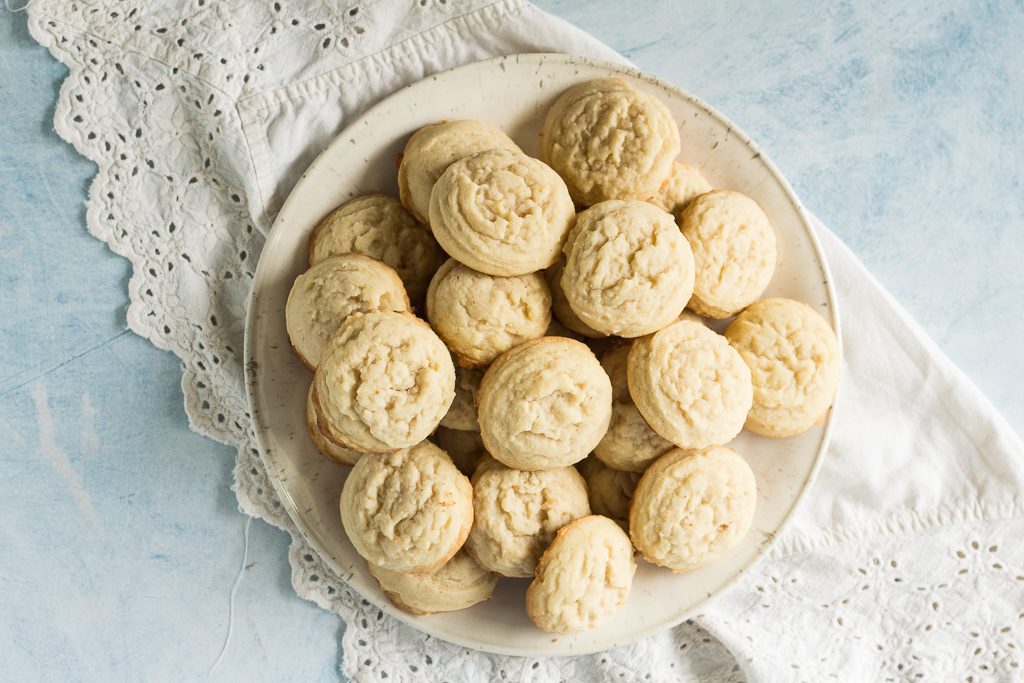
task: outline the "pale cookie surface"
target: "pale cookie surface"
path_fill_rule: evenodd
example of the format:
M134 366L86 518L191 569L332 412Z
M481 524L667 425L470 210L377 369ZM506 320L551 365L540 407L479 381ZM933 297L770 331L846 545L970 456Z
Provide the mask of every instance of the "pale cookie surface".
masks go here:
M680 151L679 131L667 108L656 98L638 90L625 80L614 78L603 78L582 83L565 90L548 112L542 130L541 157L564 178L574 201L586 206L610 199L646 199L654 195L670 173L672 163Z
M732 450L724 447L715 447L702 451L671 450L653 463L643 475L635 490L631 506L629 528L633 544L649 562L680 572L689 571L716 559L739 542L747 533L753 521L757 498L757 491L754 473L744 459Z
M647 423L635 405L629 393L627 375L627 360L631 345L623 344L605 351L601 357L601 364L611 380L613 395L612 415L608 430L594 451L594 455L608 466L617 470L641 472L659 456L673 447L672 443L659 436Z
M451 165L438 180L431 195L429 219L434 236L448 254L478 271L494 275L519 275L545 269L557 260L564 240L575 219L575 210L564 181L548 166L524 154L503 149L494 149L463 158Z
M657 192L649 201L678 219L681 211L695 198L712 190L711 186L698 169L688 164L677 161L673 163L671 175L666 179Z
M516 276L495 276L481 273L450 258L437 272L431 282L427 297L427 314L432 326L456 357L459 364L465 367L479 367L488 365L502 353L528 340L543 336L551 320L551 297L548 287L541 274L533 273Z
M754 390L753 405L747 417L746 428L753 432L770 437L786 437L801 433L823 418L834 399L839 380L841 363L839 348L834 332L824 318L806 304L787 299L771 298L756 302L743 311L727 328L725 335L751 370Z
M478 431L455 430L439 426L433 437L434 442L447 453L460 471L468 475L473 474L477 464L483 455L484 451L482 440Z
M480 382L484 373L484 369L475 369L460 367L456 367L455 397L448 411L442 419L440 425L443 427L455 430L473 431L478 432L479 428L477 417L477 394Z
M727 443L740 432L751 406L753 395L750 370L725 338L699 323L684 318L652 335L634 341L628 359L628 381L630 393L639 411L653 430L665 439L683 448L700 448Z
M569 304L561 285L561 280L564 269L564 259L560 259L553 265L544 271L545 278L549 286L552 299L552 315L556 319L570 331L587 338L598 338L606 336L590 327L578 317Z
M486 456L477 467L472 480L473 486L474 524L466 543L466 549L484 568L509 577L532 577L537 561L558 530L573 520L590 514L586 484L579 472L570 467L530 472L511 469Z
M312 382L307 393L306 412L306 423L307 431L312 441L322 455L329 460L345 465L354 465L363 454L336 444L325 437L319 429L314 401L314 386Z
M407 313L375 312L350 317L329 341L315 375L315 405L320 429L327 438L343 446L364 452L387 452L416 445L434 431L454 399L455 370L448 349L426 323Z
M444 452L428 441L398 452L362 458L353 468L343 486L340 502L341 519L347 536L359 554L369 562L394 571L421 572L436 570L453 557L462 546L473 523L473 492L469 480L459 472Z
M671 215L647 202L614 200L598 204L580 214L565 246L566 262L560 284L572 309L585 324L603 333L627 337L636 337L656 331L676 319L689 301L694 284L694 261L690 248Z
M436 182L451 164L466 156L492 149L503 149L519 151L518 146L503 132L494 126L475 120L451 120L427 125L415 132L405 146L398 172L398 180L401 202L417 220L424 224L428 222L431 191Z
M409 311L410 303L401 280L393 269L381 262L360 254L345 254L322 261L296 278L289 294L285 310L286 326L294 352L308 368L315 369L328 341L351 314L375 311Z
M506 465L519 469L534 470L566 466L582 460L599 442L607 429L611 414L611 383L593 353L582 343L562 337L543 337L518 346L499 357L483 377L479 393L479 419L483 441L488 452Z
M371 194L353 199L330 213L324 218L311 235L309 243L309 265L313 266L329 257L349 253L359 253L378 260L393 268L401 279L412 301L420 301L441 259L441 251L430 232L407 212L397 199L381 194Z
M612 469L595 457L591 456L577 465L587 484L591 509L594 514L601 515L612 519L624 529L628 530L629 509L633 494L642 474L635 472L628 472Z
M614 521L606 517L592 515L574 521L560 529L552 543L542 556L538 564L535 578L526 593L526 611L535 624L544 631L569 634L589 630L609 619L624 603L629 595L636 568L631 540Z
M483 569L463 549L436 571L427 573L396 572L368 562L369 571L378 581L382 590L397 607L411 613L421 615L464 609L490 598L499 579L498 575Z
M680 226L693 251L696 273L690 308L702 316L719 319L730 317L757 299L772 280L776 264L776 237L768 218L754 200L734 191L717 190L699 196L690 203L680 216Z

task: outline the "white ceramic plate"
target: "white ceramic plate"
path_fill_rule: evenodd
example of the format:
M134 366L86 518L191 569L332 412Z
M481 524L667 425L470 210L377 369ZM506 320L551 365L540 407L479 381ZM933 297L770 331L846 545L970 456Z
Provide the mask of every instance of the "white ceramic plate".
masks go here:
M574 636L553 636L534 627L523 610L526 580L502 580L492 600L459 612L417 618L392 607L346 538L339 519L338 498L348 468L328 462L318 454L304 430L304 407L311 374L290 354L283 309L293 279L307 268L307 237L323 215L350 198L376 191L397 195L395 159L410 134L423 125L447 118L476 118L502 127L528 154L536 154L541 121L550 104L567 86L596 77L620 75L665 101L682 131L682 159L697 166L714 186L739 190L753 197L771 218L779 241L779 264L767 295L782 295L809 303L829 319L838 333L839 322L824 256L807 219L788 184L748 137L705 103L667 83L620 66L572 56L545 54L512 56L474 63L423 80L391 95L357 119L324 150L298 182L278 216L259 260L246 326L246 381L258 444L281 501L308 542L347 583L386 612L436 637L489 652L522 655L565 655L589 653L621 645L683 621L734 580L768 548L813 480L825 450L831 420L793 439L769 440L743 432L731 445L747 459L758 478L758 509L752 531L738 547L710 566L679 576L641 562L628 601L615 617L595 630Z

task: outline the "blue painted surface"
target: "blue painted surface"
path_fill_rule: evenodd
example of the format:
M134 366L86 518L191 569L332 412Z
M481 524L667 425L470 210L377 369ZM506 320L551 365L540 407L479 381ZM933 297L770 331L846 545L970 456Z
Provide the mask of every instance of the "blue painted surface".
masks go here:
M123 329L128 266L85 232L83 199L94 169L51 131L55 92L66 71L28 38L23 16L0 12L0 318L0 659L4 677L102 680L115 678L182 679L202 677L215 662L227 632L229 595L242 565L244 522L230 491L232 451L189 432L182 407L179 362ZM803 201L836 231L1021 431L1024 423L1024 218L1024 55L1020 50L1024 11L1019 3L895 3L783 4L650 2L641 13L613 0L544 0L538 4L595 34L643 67L698 94L731 117L760 143L790 179ZM290 586L284 533L254 521L236 598L233 636L214 678L337 680L338 620L295 596Z

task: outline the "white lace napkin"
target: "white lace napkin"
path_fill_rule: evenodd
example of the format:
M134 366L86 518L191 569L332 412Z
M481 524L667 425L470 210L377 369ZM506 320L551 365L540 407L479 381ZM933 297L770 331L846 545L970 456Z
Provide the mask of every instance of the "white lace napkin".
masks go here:
M1021 676L1024 631L1024 447L998 414L826 228L818 226L835 278L844 324L845 367L832 446L813 493L768 557L694 622L601 655L563 659L490 657L428 638L382 614L339 581L298 537L275 499L253 444L242 381L241 352L246 297L266 229L299 174L345 122L397 88L430 73L493 55L518 52L561 51L622 60L595 39L519 0L413 0L361 3L356 0L195 0L189 3L165 0L128 5L116 0L36 0L29 9L31 33L71 70L61 90L54 123L58 133L99 166L88 200L87 228L134 264L127 321L132 330L182 358L185 403L193 429L239 448L235 487L242 510L293 532L290 558L296 592L344 618L343 667L356 680L676 680L690 676L730 680L872 680L1009 679Z

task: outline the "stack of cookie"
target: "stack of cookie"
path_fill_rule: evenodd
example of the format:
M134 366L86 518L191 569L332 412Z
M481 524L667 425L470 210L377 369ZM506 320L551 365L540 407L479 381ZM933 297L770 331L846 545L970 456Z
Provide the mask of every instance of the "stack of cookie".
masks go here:
M679 129L663 103L618 78L584 82L564 92L546 115L539 160L528 156L503 132L480 121L445 121L421 128L408 141L398 169L399 199L377 194L354 199L328 215L309 238L309 269L295 280L284 313L294 353L315 374L307 397L307 425L314 444L328 459L353 467L340 494L343 529L393 603L417 615L464 608L490 597L500 576L531 578L525 609L540 629L562 633L582 632L608 619L628 599L638 552L646 561L681 573L706 565L736 546L752 525L757 497L756 477L743 457L726 446L743 429L772 438L796 435L823 419L835 394L840 364L835 336L825 320L803 303L779 298L758 300L773 277L776 260L775 233L757 202L737 192L713 189L697 169L679 161ZM703 320L732 320L721 335Z

